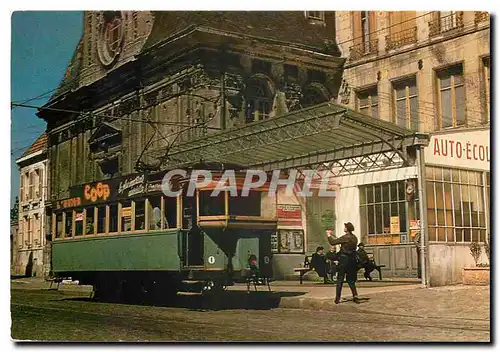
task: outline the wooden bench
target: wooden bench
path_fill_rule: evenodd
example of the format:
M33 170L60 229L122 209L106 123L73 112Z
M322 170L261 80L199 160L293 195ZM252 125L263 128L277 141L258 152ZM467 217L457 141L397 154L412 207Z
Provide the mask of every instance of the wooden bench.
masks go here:
M303 267L300 267L294 268L294 272L298 272L299 274L300 285L301 284L303 284L303 278L304 274L312 270L313 270L310 266L310 262L311 256L305 256L304 260Z
M374 266L374 270L378 271L379 275L379 280L382 281L382 273L381 269L385 267L387 265L378 265L375 261L373 253L367 253L370 261L372 262ZM361 265L360 269L364 268Z

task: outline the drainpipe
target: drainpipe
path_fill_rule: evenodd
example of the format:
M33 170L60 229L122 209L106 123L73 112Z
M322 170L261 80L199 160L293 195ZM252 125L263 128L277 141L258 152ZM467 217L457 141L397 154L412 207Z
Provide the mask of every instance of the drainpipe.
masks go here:
M427 203L425 183L425 161L423 149L422 147L418 147L416 151L418 184L419 196L420 224L420 259L421 267L422 285L425 287L430 287L429 263L427 262L429 248L427 220Z

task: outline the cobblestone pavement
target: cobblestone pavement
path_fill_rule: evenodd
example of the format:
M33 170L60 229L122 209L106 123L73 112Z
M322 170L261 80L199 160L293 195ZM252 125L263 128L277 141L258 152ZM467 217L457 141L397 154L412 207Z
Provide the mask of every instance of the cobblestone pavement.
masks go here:
M326 312L297 309L267 309L266 305L253 304L251 309L241 309L201 310L189 305L176 307L148 306L97 302L89 301L85 292L58 291L13 289L11 306L12 318L12 338L22 340L67 341L329 341L333 342L350 341L473 341L488 342L490 338L490 323L489 318L490 300L489 287L460 287L406 290L376 293L363 296L362 304L357 305L351 302L345 302L335 306L335 310ZM246 300L259 295L233 291L231 301Z

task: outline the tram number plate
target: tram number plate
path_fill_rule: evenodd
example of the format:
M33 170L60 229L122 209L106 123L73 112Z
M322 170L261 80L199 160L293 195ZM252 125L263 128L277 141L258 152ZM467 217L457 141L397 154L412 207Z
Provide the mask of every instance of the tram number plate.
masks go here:
M213 256L209 256L208 259L208 263L210 264L214 264L215 262L215 257Z

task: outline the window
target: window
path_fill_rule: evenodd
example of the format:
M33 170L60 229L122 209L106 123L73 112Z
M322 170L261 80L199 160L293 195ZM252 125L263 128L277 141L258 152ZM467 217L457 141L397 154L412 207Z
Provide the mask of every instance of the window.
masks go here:
M173 197L164 197L164 227L168 229L169 228L176 228L177 226L177 198Z
M304 253L304 234L303 230L287 229L280 229L277 231L278 239L278 253Z
M207 191L199 191L199 216L208 216L225 215L225 191L220 192L216 197L211 197L212 190Z
M84 217L84 213L83 209L76 209L75 212L75 236L82 236L83 234L83 228L84 224L83 221Z
M439 12L439 20L441 31L447 31L457 27L457 12L455 11L443 11Z
M138 231L142 231L145 230L145 201L146 200L143 199L139 200L135 200L134 203L135 212L134 225L134 230Z
M263 120L268 118L272 108L273 100L273 95L267 83L264 79L255 78L250 80L245 94L246 100L246 121L247 123L255 121Z
M367 234L367 240L368 244L383 244L408 243L415 234L412 230L418 229L417 223L419 219L418 204L418 193L416 180L410 180L406 181L401 181L363 186L359 187L360 201L360 217L361 221L360 234ZM414 187L411 193L407 193L407 188L410 184Z
M484 242L486 234L486 213L487 209L484 197L483 177L481 172L455 169L447 169L436 167L427 167L426 184L429 240L443 242L466 242L477 241Z
M121 231L124 232L132 231L132 204L130 200L126 200L128 201L123 201L121 204Z
M162 221L161 216L162 212L161 208L162 198L161 196L157 196L149 198L148 205L148 226L149 230L160 230L162 225Z
M309 19L321 21L324 21L324 11L306 11L306 17Z
M118 232L118 204L110 204L109 207L109 230L108 228L109 233L114 233Z
M33 217L28 217L27 220L27 225L28 223L27 230L27 241L28 245L31 245L33 242Z
M24 174L21 174L20 179L20 202L23 202L25 199L24 195L25 189L25 178Z
M85 229L85 234L88 235L94 235L95 231L95 221L94 223L95 218L94 207L88 207L86 208L85 209L85 224L86 222Z
M373 117L378 119L378 104L377 87L372 88L357 92L357 106L359 112Z
M418 106L418 102L416 82L415 77L410 79L393 83L394 109L393 107L394 115L394 122L400 126L411 129L415 131L419 131Z
M56 214L55 233L55 238L61 238L63 235L63 215L62 213L58 213Z
M462 71L462 65L437 72L438 79L440 114L441 129L442 128L456 127L465 125L466 120L465 113L465 102L464 79Z
M41 243L41 229L40 218L39 214L35 214L34 217L34 237L33 241L36 245L40 245Z
M72 237L73 217L73 211L71 210L65 212L65 218L64 233L65 237Z
M97 209L97 233L100 234L106 233L106 206L98 206Z
M29 175L29 184L28 199L31 200L34 198L34 172L30 172Z
M483 76L484 86L485 106L485 110L486 114L485 118L485 122L490 122L490 57L487 57L483 59Z
M361 11L360 15L361 21L362 37L363 47L366 53L370 51L370 19L369 21L368 11Z
M261 216L261 192L255 191L251 191L247 197L238 196L234 197L229 196L229 215L236 215L257 216Z
M312 84L314 85L310 85L304 90L303 95L301 102L302 107L307 107L316 105L322 103L326 102L330 99L327 94L326 88L316 83Z
M41 197L41 171L40 169L36 169L35 172L35 178L34 176L35 182L35 192L34 197L37 198Z
M417 40L417 30L416 21L415 17L416 13L415 11L394 11L389 13L389 24L390 22L389 32L390 34L386 36L386 46L387 50L398 48L407 44L415 43Z

